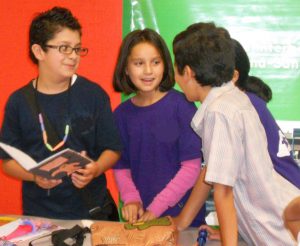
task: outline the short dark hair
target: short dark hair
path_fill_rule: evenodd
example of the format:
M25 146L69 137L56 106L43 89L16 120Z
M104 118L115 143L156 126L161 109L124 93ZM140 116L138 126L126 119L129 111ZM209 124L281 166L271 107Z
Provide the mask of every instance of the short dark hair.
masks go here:
M243 90L247 81L249 75L250 69L250 63L249 58L244 48L243 47L237 40L233 39L232 40L235 51L235 67L236 69L239 73L239 77L236 83L236 84L239 88Z
M74 31L78 31L81 37L81 26L78 20L72 15L71 11L65 8L59 7L54 7L51 9L40 13L32 20L29 31L29 54L32 61L36 64L38 64L38 61L32 52L31 48L33 44L37 44L41 46L43 50L48 50L45 46L49 40L53 39L55 35L59 32L64 28L68 28Z
M213 87L220 86L225 82L229 81L232 79L235 66L234 51L230 36L226 29L217 26L212 22L206 23L202 22L190 25L187 29L177 35L176 36L173 41L173 50L175 58L175 64L180 75L183 74L184 67L188 64L195 73L195 77L198 83L204 86L209 85Z
M157 49L160 54L164 64L164 72L162 80L159 86L159 90L163 92L170 90L175 84L174 77L174 71L170 53L167 46L165 42L159 34L155 31L151 29L147 28L142 30L135 30L129 33L124 39L122 43L120 48L116 66L114 71L113 82L113 86L116 92L122 92L126 94L130 94L137 91L137 89L132 82L129 77L126 73L126 68L129 57L134 46L140 43L148 43L153 45Z
M236 69L239 73L239 76L237 82L236 80L236 84L241 90L253 93L255 94L266 102L269 102L272 98L272 91L271 89L264 81L257 77L249 75L250 69L250 63L249 58L245 50L241 44L236 40L232 39L233 44L235 51L235 65Z

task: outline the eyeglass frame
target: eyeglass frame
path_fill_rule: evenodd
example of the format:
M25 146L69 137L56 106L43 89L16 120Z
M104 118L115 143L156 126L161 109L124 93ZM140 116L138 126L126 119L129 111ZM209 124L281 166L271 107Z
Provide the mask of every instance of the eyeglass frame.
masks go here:
M45 48L49 48L58 49L58 51L62 54L69 55L73 53L74 50L75 52L75 54L80 56L82 57L87 55L88 53L88 48L80 47L74 47L74 48L69 45L44 45ZM62 51L63 46L64 47L71 48L69 52ZM79 53L83 51L81 50L86 50L86 53L85 54L81 54Z

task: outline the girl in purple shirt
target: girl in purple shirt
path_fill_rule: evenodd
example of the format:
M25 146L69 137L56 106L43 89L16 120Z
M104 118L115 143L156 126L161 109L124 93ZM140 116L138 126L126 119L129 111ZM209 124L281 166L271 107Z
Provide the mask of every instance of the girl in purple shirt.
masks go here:
M191 120L196 111L195 105L187 101L183 94L173 89L174 83L174 73L170 54L165 43L158 33L150 29L136 30L128 34L123 41L114 74L113 86L116 91L134 95L131 98L121 104L114 113L124 147L121 158L113 169L121 198L124 203L122 210L122 217L130 222L143 221L166 215L176 216L184 205L195 182L200 172L201 164L201 140L193 131L190 125ZM205 208L203 206L192 225L197 226L204 223Z
M253 76L249 76L250 66L249 59L246 52L240 43L233 39L233 41L235 52L236 71L238 72L238 77L236 84L241 90L245 91L258 114L266 133L268 144L268 150L274 166L274 169L282 176L297 187L300 188L300 168L293 158L289 144L286 138L268 109L266 103L270 101L272 97L272 92L269 86L264 83L261 79Z

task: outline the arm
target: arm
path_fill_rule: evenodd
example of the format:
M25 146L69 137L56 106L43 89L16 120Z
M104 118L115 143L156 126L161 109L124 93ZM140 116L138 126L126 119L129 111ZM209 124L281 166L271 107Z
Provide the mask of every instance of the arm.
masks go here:
M10 176L20 180L29 181L34 181L34 175L28 171L27 171L13 159L5 159L7 160L3 160L2 166L3 170L4 173Z
M292 233L296 240L298 234L300 231L300 197L297 197L289 203L284 212L284 220L287 227Z
M63 181L61 180L51 180L43 178L39 176L37 176L26 170L14 160L12 159L5 159L7 160L3 160L2 166L3 170L4 173L10 176L20 180L28 181L32 181L42 188L46 189L50 189L53 188L58 185Z
M111 150L104 150L96 162L96 171L94 177L97 177L113 167L119 159L120 157L120 152Z
M191 223L201 208L204 204L208 196L211 189L211 185L207 184L204 180L206 171L206 168L203 168L193 189L191 194L184 207L180 213L174 220L176 225L179 230L183 230L187 228Z
M140 197L140 195L132 179L130 169L113 169L116 181L120 194L121 198L125 205L126 204L132 202L138 202L142 203L142 201Z
M198 177L200 170L201 163L200 158L192 160L186 161L181 162L181 167L175 176L158 195L154 198L152 202L146 209L151 212L154 217L158 217L170 207L173 207L185 194L195 183ZM153 218L148 218L151 219Z
M102 174L107 170L113 167L120 157L120 152L106 149L108 150L103 151L101 155L99 157L97 161L87 164L84 169L80 169L73 173L72 174L71 176L73 184L78 188L82 188L92 181L91 180L98 176Z
M123 218L131 223L135 223L138 218L142 216L144 212L141 198L139 193L132 179L130 169L114 169L114 173L117 185L122 199L124 203L124 205L122 208L122 214Z
M222 245L227 246L232 246L237 245L238 239L238 232L237 219L236 212L234 204L232 187L220 184L214 183L214 199L217 213L221 231L221 237Z
M95 120L94 122L96 131L94 132L96 144L93 147L99 154L98 160L87 165L86 165L84 169L80 169L73 173L71 177L73 184L78 188L82 188L92 181L91 180L99 176L109 169L113 167L119 159L121 155L120 151L122 148L119 137L118 130L115 124L112 113L110 104L110 100L108 96L105 91L100 88L95 88L95 94L92 92L91 97L96 95L94 107L95 113L94 111ZM81 151L83 155L86 155L85 151Z

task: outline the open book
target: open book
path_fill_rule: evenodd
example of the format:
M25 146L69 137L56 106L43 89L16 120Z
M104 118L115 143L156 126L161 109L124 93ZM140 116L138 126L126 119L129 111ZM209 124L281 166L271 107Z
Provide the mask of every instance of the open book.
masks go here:
M83 167L88 163L92 162L92 160L71 149L65 149L45 159L38 163L34 160L28 155L22 151L12 146L0 142L0 147L9 155L15 160L25 169L39 176L44 177L48 179L60 179L65 176L70 174Z

